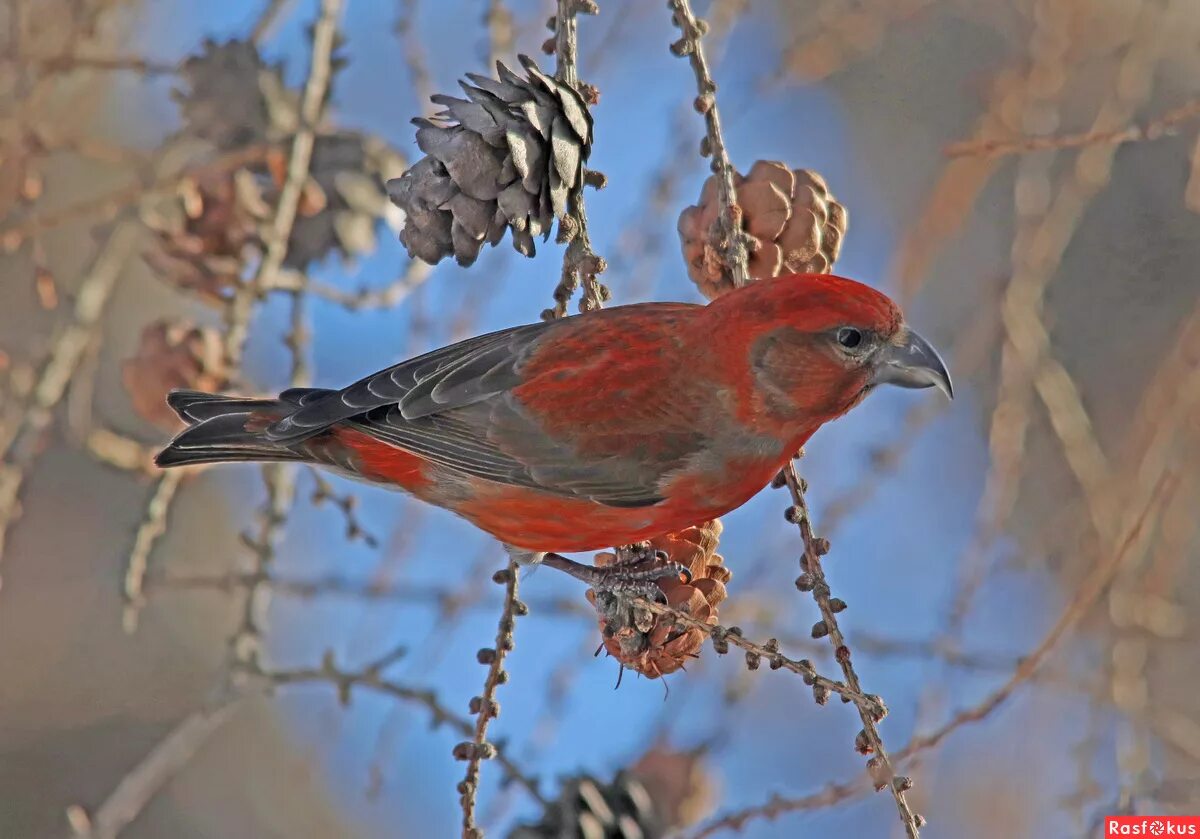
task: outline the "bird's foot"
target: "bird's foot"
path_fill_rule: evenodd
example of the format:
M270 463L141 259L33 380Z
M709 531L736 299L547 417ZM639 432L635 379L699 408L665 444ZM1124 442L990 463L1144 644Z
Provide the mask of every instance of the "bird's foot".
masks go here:
M653 549L649 540L616 548L616 558L607 568L630 567L656 560L660 563L665 563L670 557L665 551Z
M599 592L636 597L644 597L649 600L666 603L666 596L660 587L656 584L658 580L675 577L691 583L692 575L689 569L679 563L669 562L657 567L641 570L633 570L634 560L618 557L618 562L610 566L596 567L577 562L555 553L546 553L542 560L542 564L562 571L580 580ZM648 558L643 555L638 561Z

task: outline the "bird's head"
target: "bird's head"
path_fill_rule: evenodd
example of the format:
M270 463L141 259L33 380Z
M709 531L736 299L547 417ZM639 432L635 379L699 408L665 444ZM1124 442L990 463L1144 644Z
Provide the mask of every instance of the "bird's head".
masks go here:
M890 384L908 388L937 387L950 399L954 392L947 368L934 347L906 324L897 305L883 293L856 281L829 275L794 275L756 282L721 297L710 306L724 311L724 317L741 326L753 373L767 410L781 415L802 413L827 419L840 415L858 403L877 385Z

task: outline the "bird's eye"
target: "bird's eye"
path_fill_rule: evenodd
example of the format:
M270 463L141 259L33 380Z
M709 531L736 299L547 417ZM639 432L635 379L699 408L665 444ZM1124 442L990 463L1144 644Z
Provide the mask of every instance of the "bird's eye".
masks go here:
M843 348L851 350L857 349L863 343L863 333L858 329L851 327L841 327L836 334L836 340Z

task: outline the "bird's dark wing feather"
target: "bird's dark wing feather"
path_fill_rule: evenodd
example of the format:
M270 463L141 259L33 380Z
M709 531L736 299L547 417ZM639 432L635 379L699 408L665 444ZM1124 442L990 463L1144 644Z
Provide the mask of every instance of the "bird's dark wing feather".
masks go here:
M548 431L544 423L530 413L512 391L525 382L521 365L555 338L553 330L567 326L566 320L509 328L453 345L393 366L338 391L304 398L294 412L267 430L272 439L301 440L342 421L378 439L465 474L495 482L536 489L564 496L590 499L610 506L643 507L662 501L660 480L706 444L695 423L682 422L678 410L665 410L662 399L651 398L662 381L626 367L645 355L609 337L585 347L587 332L571 331L570 348L580 383L557 404L538 406L565 416L588 402L595 413L596 375L634 382L606 400L605 417L593 425L587 450ZM672 332L671 312L692 308L682 304L657 304L629 325L630 341L646 340L655 331ZM601 315L616 316L616 308Z
M507 390L519 383L517 368L537 338L555 324L551 322L519 326L472 338L419 356L373 374L339 391L328 391L317 399L311 399L267 430L268 437L277 441L296 441L317 433L337 423L382 407L398 406L404 417L412 419L463 406Z

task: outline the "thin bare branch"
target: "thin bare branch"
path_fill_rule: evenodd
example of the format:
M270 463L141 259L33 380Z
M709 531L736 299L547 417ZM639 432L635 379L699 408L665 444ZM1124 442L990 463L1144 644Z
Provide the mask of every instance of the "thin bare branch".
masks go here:
M784 815L830 808L867 794L867 787L858 781L836 784L830 784L817 792L805 796L789 797L775 794L762 803L720 814L701 826L697 831L688 835L688 839L704 839L727 831L742 832L749 823L758 820L774 821Z
M275 26L279 23L281 15L285 7L290 0L266 0L263 9L257 17L251 30L250 39L255 43L260 43L268 37Z
M1160 116L1146 122L1114 130L1097 130L1068 134L1022 137L1009 140L994 139L961 141L947 145L943 153L948 157L977 156L995 158L1052 149L1075 149L1091 146L1109 145L1115 146L1133 142L1152 141L1177 134L1181 126L1200 118L1200 99L1195 99L1169 110Z
M154 60L139 56L91 56L71 53L50 56L22 55L20 60L35 67L41 73L52 74L83 70L118 72L124 71L146 76L172 75L178 72L178 64Z
M479 650L478 661L489 666L482 695L471 699L470 707L476 718L472 739L458 744L453 753L456 758L467 762L465 777L458 787L462 809L462 839L482 839L483 833L476 823L476 804L482 760L496 758L497 751L495 745L487 740L487 732L491 720L498 716L500 709L495 697L498 686L508 681L508 675L503 666L507 653L514 649L513 633L517 616L527 614L529 608L518 599L519 577L519 566L515 560L510 560L507 569L497 572L494 581L505 586L505 598L498 626L495 647Z
M1030 654L1022 657L1008 679L976 704L955 714L946 723L927 734L915 736L903 747L891 754L891 760L898 764L939 745L962 728L985 719L1014 695L1018 688L1035 677L1059 642L1082 620L1099 599L1116 573L1149 532L1151 519L1167 506L1178 484L1178 476L1168 472L1161 475L1150 491L1145 503L1131 507L1131 518L1121 542L1091 574L1064 609L1059 618ZM867 789L861 782L851 781L831 785L817 794L795 798L774 795L767 802L727 813L706 825L690 839L703 839L725 830L742 830L749 821L761 818L772 819L784 814L832 806L852 798Z
M240 705L236 700L216 704L190 714L147 754L120 782L104 802L92 813L77 805L68 808L67 816L74 839L114 839L141 813L152 798L187 765L211 738L234 714Z
M56 408L66 393L71 379L93 340L122 269L134 251L142 227L134 220L123 220L116 225L80 285L72 319L55 341L50 357L40 372L28 405L12 428L0 428L0 562L3 558L6 535L19 510L19 496L28 471L39 454L42 435L50 425Z
M135 535L133 546L126 562L122 588L124 604L122 624L126 633L134 633L137 628L141 610L145 604L144 584L154 547L159 539L165 534L170 509L178 490L187 474L185 470L176 469L163 472L158 479Z
M718 178L718 191L721 204L719 216L719 232L725 244L724 256L735 287L743 286L751 279L748 272L749 249L754 241L743 229L742 216L733 179L734 171L724 141L716 98L717 85L711 75L701 39L708 31L708 24L697 19L691 9L689 0L670 0L674 24L680 29L682 37L671 46L672 52L678 56L687 56L695 76L698 94L694 106L704 117L707 135L701 145L701 156L711 157L711 169Z
M821 557L829 551L829 542L814 536L810 514L804 494L804 483L797 473L793 461L784 470L794 507L790 511L799 528L804 545L800 577L797 581L797 588L811 591L823 618L815 624L812 631L814 637L827 636L849 687L861 694L860 680L852 664L851 653L835 616L847 606L842 600L833 598L822 567ZM912 810L905 794L912 784L909 778L897 775L877 727L885 714L871 704L856 701L863 727L856 744L860 752L874 754L867 764L875 789L890 788L906 832L910 839L917 839L924 819Z
M607 268L607 262L592 249L582 183L569 197L566 217L559 221L558 241L565 244L560 280L554 292L555 306L542 312L543 318L560 318L566 315L567 305L576 290L583 286L583 295L579 305L581 311L597 310L610 298L610 292L598 278ZM599 93L592 87L581 82L577 68L578 45L578 30L577 15L582 14L596 15L599 10L594 0L557 0L557 13L555 17L555 31L556 79L572 87L590 104L595 104ZM597 183L603 183L603 175L584 172L584 183L595 177Z
M1129 556L1140 548L1150 530L1151 521L1170 500L1178 485L1178 475L1167 471L1153 487L1148 500L1139 505L1129 507L1132 516L1119 543L1102 562L1096 565L1051 628L1033 650L1022 658L1016 669L1007 681L973 706L957 713L943 725L928 734L917 736L895 754L895 760L903 760L936 746L961 727L984 719L1013 696L1017 689L1035 675L1058 644L1086 615L1099 599Z
M252 279L239 289L230 303L226 316L228 329L224 341L226 363L231 370L240 368L253 305L258 296L283 266L301 195L308 176L315 139L315 131L332 76L332 56L342 4L342 0L322 0L320 15L313 29L311 59L308 77L304 86L300 111L301 124L293 138L285 177L270 225L266 233L264 253Z
M264 670L254 665L246 665L246 672L252 680L271 688L310 683L327 683L334 686L343 705L350 703L355 688L369 690L424 707L430 714L435 725L447 724L463 736L470 736L476 731L476 724L459 715L443 704L434 691L404 684L384 677L383 672L404 654L404 648L399 648L372 662L359 670L348 670L339 666L331 651L324 654L320 667ZM506 778L520 785L539 803L545 804L536 779L521 770L504 751L492 745L493 757L502 768Z
M293 292L303 284L312 296L343 307L351 311L377 310L395 308L425 283L432 273L432 266L420 260L409 261L400 277L385 286L378 288L364 288L350 292L325 283L309 280L298 272L282 270L264 284L267 291Z
M705 623L679 611L642 598L639 602L642 607L655 614L670 617L677 625L700 630L710 637L715 650L721 654L727 653L729 644L745 650L752 668L757 668L759 662L765 660L772 669L784 669L800 675L806 684L812 687L819 704L824 704L830 694L835 694L847 701L853 701L881 717L888 711L878 696L864 694L859 688L820 675L808 659L793 659L780 653L778 641L774 638L760 644L745 638L740 627Z

